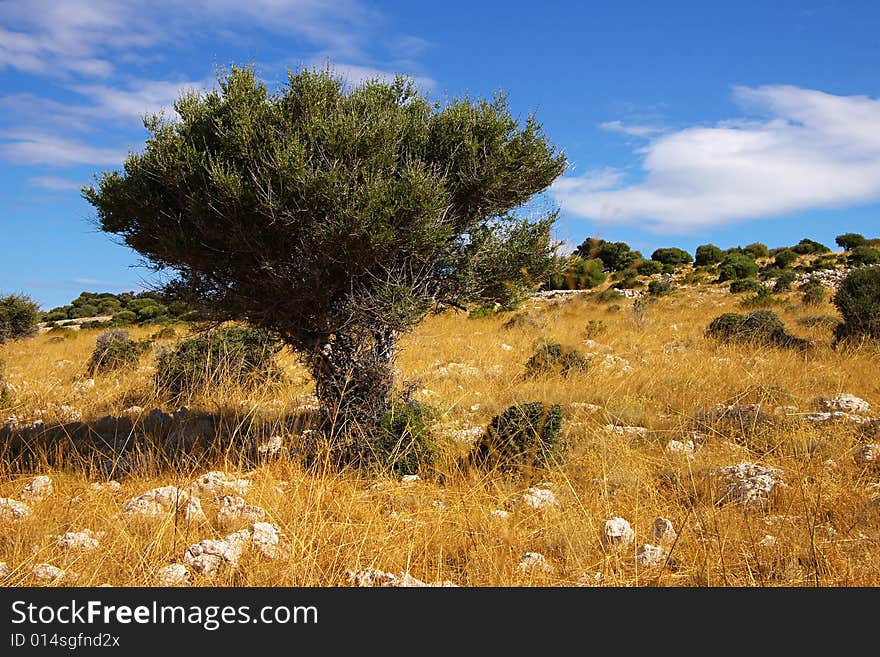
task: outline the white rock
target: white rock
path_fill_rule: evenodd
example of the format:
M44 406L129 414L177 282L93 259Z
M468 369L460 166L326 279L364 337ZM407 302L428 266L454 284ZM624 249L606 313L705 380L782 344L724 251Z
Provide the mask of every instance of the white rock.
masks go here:
M223 530L230 531L236 527L244 524L251 525L256 522L262 521L266 516L265 510L258 506L249 504L241 497L227 495L218 499L219 507L216 517L216 523L219 528Z
M247 530L240 530L221 539L207 539L190 546L184 554L184 561L193 569L203 575L211 577L217 574L224 566L233 569L237 568L243 552L251 540L251 532Z
M123 508L122 516L126 518L163 519L170 515L179 514L183 516L185 520L193 522L205 522L206 518L202 510L199 499L193 497L185 490L170 485L150 490L128 501Z
M543 554L535 552L526 552L521 558L518 564L518 569L524 573L528 573L537 571L542 572L548 572L552 571L552 567L548 562Z
M95 385L94 379L88 379L73 383L72 387L75 393L83 393L89 390L94 389Z
M505 519L509 517L509 513L505 510L501 509L495 509L490 512L490 517L497 519Z
M694 441L690 440L685 442L676 440L670 440L666 446L667 453L677 456L681 456L689 458L693 458L695 451Z
M820 398L819 403L820 407L829 411L839 411L851 413L866 413L870 411L870 405L867 401L848 393L841 393L829 398Z
M605 425L605 430L609 433L616 435L645 437L648 433L648 429L644 427L630 426Z
M719 501L733 501L748 509L756 509L761 508L767 504L774 489L778 486L784 486L782 479L784 473L781 469L744 462L734 465L723 467L715 471L714 475L722 480L723 484Z
M0 498L0 521L5 522L16 522L29 517L32 513L31 508L25 503L9 498Z
M255 522L251 528L251 546L261 554L266 557L272 559L287 553L287 550L282 541L283 537L277 525L264 522Z
M583 402L571 402L567 405L571 408L577 410L582 410L588 413L593 413L601 410L601 407L595 404Z
M629 546L634 539L635 533L628 521L620 517L613 517L605 522L601 539L603 546L607 548L612 548L622 550Z
M50 581L54 583L73 583L78 579L78 575L72 571L67 571L47 563L42 563L33 565L30 570L31 574L37 579L43 581Z
M576 583L579 586L596 586L601 584L605 579L605 575L599 572L592 573L583 573L578 579Z
M505 351L509 351L513 350L513 347L512 346L505 343L502 343L501 345L501 349Z
M64 549L71 550L91 551L96 550L99 546L99 539L104 536L104 532L94 532L90 529L86 529L78 532L68 532L62 535L56 537L56 545Z
M652 524L652 539L661 544L669 544L674 543L677 538L677 534L671 521L662 517L657 517Z
M466 427L466 428L450 430L449 435L455 440L470 445L477 441L484 433L485 431L483 427L477 426Z
M51 478L46 475L41 475L32 479L23 489L20 495L20 499L32 502L39 502L51 496L53 492L53 487Z
M191 580L191 575L187 567L182 564L169 564L159 569L156 575L156 582L158 586L168 587L183 586L188 585Z
M772 549L777 545L778 539L774 535L766 534L758 544L760 546L764 548Z
M239 479L233 476L220 471L211 471L197 478L191 485L191 490L194 496L199 498L206 497L210 498L225 495L237 495L241 496L246 495L250 488L251 482L246 479Z
M880 444L868 444L856 449L853 453L853 458L856 463L862 465L870 465L880 463Z
M272 435L257 446L257 453L263 456L276 456L281 452L283 445L283 441L281 435Z
M666 559L666 553L664 547L648 544L643 544L638 550L636 556L636 562L643 567L649 567L660 566L664 564Z
M553 491L545 488L531 487L522 495L522 502L534 509L542 509L559 505L558 499Z
M143 414L144 410L142 407L135 405L125 409L121 411L121 415L128 416L133 416L137 417Z
M118 481L110 480L104 483L100 482L94 482L89 485L89 489L94 492L101 492L106 490L108 491L115 492L121 489L121 485Z
M449 581L426 583L405 572L397 574L386 572L373 568L368 568L357 571L347 571L347 580L349 585L359 587L392 587L396 588L417 587L455 587L456 585Z
M6 562L0 562L0 580L4 579L9 576L10 570Z
M401 476L401 483L405 485L414 485L420 481L420 478L418 474L409 474Z

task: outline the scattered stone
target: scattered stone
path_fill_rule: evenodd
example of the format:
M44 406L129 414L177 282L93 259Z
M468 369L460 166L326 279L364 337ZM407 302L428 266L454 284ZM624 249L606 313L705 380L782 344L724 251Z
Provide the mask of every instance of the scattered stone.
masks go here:
M42 563L33 565L30 570L31 574L37 579L43 581L49 581L56 583L72 584L78 579L78 575L73 572L67 571L47 563Z
M0 562L0 580L4 579L9 576L10 570L6 562Z
M159 569L156 575L156 582L158 586L167 587L184 586L189 584L191 580L191 575L187 567L182 564L169 564Z
M826 412L816 412L807 414L803 416L804 420L811 423L818 424L839 421L843 421L850 422L861 425L871 421L861 416L841 411L830 411Z
M281 435L271 435L257 446L257 454L263 457L273 457L277 456L281 453L283 446L283 441Z
M255 522L251 528L251 543L252 547L265 557L272 559L287 553L287 550L282 541L283 537L278 526L274 524L263 522Z
M647 428L634 426L625 426L611 425L609 424L604 427L605 431L614 435L633 436L643 437L647 435L649 430Z
M542 509L559 505L558 499L553 491L545 488L535 487L531 487L522 495L522 501L527 505L533 509Z
M90 378L82 381L74 382L72 386L75 393L83 393L89 390L94 389L95 385L95 380Z
M694 457L695 449L694 441L690 440L686 441L670 440L666 447L667 454L668 453L675 456L683 456L691 459Z
M32 514L31 508L25 503L9 498L0 498L0 521L5 522L16 522L24 519L28 517Z
M543 554L535 552L526 552L521 558L518 564L518 568L521 572L526 573L537 571L546 573L552 571L552 567L548 562Z
M187 521L198 522L206 521L199 499L190 495L186 490L171 485L153 489L129 500L122 509L122 516L128 518L163 519L172 514L182 514Z
M56 545L64 549L71 550L91 551L96 550L99 546L99 539L104 536L104 532L94 532L90 529L86 529L78 532L67 532L64 534L56 537Z
M420 480L419 474L409 474L401 476L401 483L405 485L409 485L411 486L417 484Z
M197 572L208 577L213 577L224 566L234 569L238 567L241 556L251 539L251 532L247 530L240 530L221 539L207 539L190 546L184 554L184 561Z
M490 517L497 519L505 519L509 517L509 513L505 510L501 509L495 509L490 512Z
M89 489L94 492L101 492L107 490L107 491L116 492L121 489L121 485L118 481L110 480L104 483L100 482L94 482L89 485Z
M426 583L405 572L397 574L386 572L373 568L368 568L357 571L347 571L347 580L349 585L359 587L392 587L396 588L419 587L455 587L456 585L449 581Z
M460 429L454 429L449 431L449 435L455 440L470 445L476 442L485 432L484 428L479 426L473 426Z
M651 567L662 566L666 560L666 553L664 547L648 544L643 544L638 550L636 556L636 561L639 566L644 567Z
M818 401L820 408L830 411L840 411L850 413L866 413L870 411L870 405L867 401L848 393L841 393L829 398L820 398Z
M601 407L595 404L583 402L571 402L567 405L571 408L577 410L582 410L588 413L593 413L601 410Z
M120 415L131 417L137 417L143 414L144 410L141 406L134 405L121 411Z
M597 586L602 584L605 580L605 575L599 572L591 573L585 573L580 576L576 582L577 586L585 587L586 586Z
M505 351L512 351L513 349L513 347L512 346L505 343L502 343L501 345L501 349Z
M856 463L862 465L877 465L880 460L880 444L868 444L857 448L853 453L853 458Z
M634 541L635 533L628 521L620 517L613 517L605 522L603 532L601 538L601 542L604 547L620 550L627 548Z
M661 544L673 544L677 538L677 534L671 521L662 517L657 517L652 524L652 539Z
M53 492L53 487L51 478L46 475L41 475L32 479L23 489L20 495L20 499L32 502L39 502L51 496Z
M211 471L197 478L191 485L191 489L194 496L199 498L206 497L220 497L224 495L237 495L241 496L246 495L249 490L251 485L251 481L246 479L238 479L221 471Z
M761 547L770 549L774 548L777 544L778 540L774 535L766 534L762 540L757 543Z
M744 462L720 468L714 472L715 476L720 478L725 485L720 492L719 502L733 501L748 509L760 509L768 504L772 492L778 486L784 486L782 479L784 473L781 469Z
M240 497L227 495L217 499L219 503L219 509L216 516L216 524L221 530L230 531L236 527L244 524L251 525L256 522L264 520L266 516L265 510L258 506L248 504L244 499Z

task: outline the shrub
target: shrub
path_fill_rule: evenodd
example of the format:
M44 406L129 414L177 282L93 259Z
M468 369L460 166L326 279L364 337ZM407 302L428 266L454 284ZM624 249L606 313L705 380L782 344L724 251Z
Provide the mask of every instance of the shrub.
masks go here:
M748 245L742 250L755 259L769 257L769 249L764 243L756 242Z
M38 305L27 296L14 294L0 298L0 344L12 340L28 337L36 333L38 324L42 314Z
M769 310L759 310L744 315L733 313L725 313L714 319L707 329L707 335L723 342L747 343L768 346L801 347L806 346L806 341L788 334L782 321L775 313Z
M825 287L817 280L811 278L801 286L802 296L802 303L805 305L820 305L825 299Z
M719 266L719 282L730 280L749 278L754 278L758 272L758 266L752 258L747 255L736 253L726 255Z
M504 471L510 471L528 474L534 469L546 468L564 461L567 446L562 435L562 414L560 405L549 406L536 401L512 405L492 419L480 441L475 444L472 454L473 462L482 467L494 467Z
M596 295L595 298L597 302L603 302L616 301L624 298L624 295L616 289L612 287L608 287Z
M644 260L637 265L636 272L640 275L645 276L649 276L660 273L664 266L659 262L653 259L649 260Z
M778 298L773 296L773 292L768 288L762 285L754 294L743 299L739 304L745 308L765 308L784 303L784 300Z
M566 347L558 343L543 343L526 363L526 375L531 375L555 372L565 376L572 372L586 372L589 366L589 360L587 356L577 349L570 347Z
M836 328L839 323L839 319L835 316L831 315L809 315L797 319L797 323L804 326L811 327Z
M791 264L797 260L797 254L790 249L783 249L775 254L774 263L779 269L787 269Z
M830 252L830 248L820 243L810 239L804 238L796 245L790 248L793 252L799 255L822 254Z
M648 286L648 294L652 296L662 296L671 293L675 287L672 282L663 280L652 280Z
M880 268L865 268L851 271L841 283L833 299L834 304L844 320L836 329L835 336L837 340L852 337L864 337L875 340L880 338Z
M634 273L626 276L612 285L612 287L619 290L622 289L634 289L644 287L644 283L635 277Z
M880 263L880 250L866 245L862 245L854 248L851 250L847 259L847 263L851 266L868 265L872 265Z
M835 240L836 244L844 249L844 250L849 251L866 243L866 239L863 235L855 233L847 233L836 236Z
M697 247L695 254L695 265L700 266L706 266L719 263L724 259L724 253L720 248L712 244L705 244Z
M792 283L794 283L796 279L796 274L792 271L785 271L778 276L774 284L773 291L775 293L779 293L791 290Z
M92 355L88 363L87 368L90 373L100 372L120 369L128 367L133 368L137 366L141 357L150 347L150 341L137 341L130 338L127 332L120 330L108 330L98 336Z
M155 319L167 314L167 308L163 305L154 303L153 303L140 307L137 312L138 319L143 320Z
M599 258L603 263L603 269L610 271L623 271L639 260L643 259L642 254L638 251L631 250L630 246L624 242L607 242L601 239L593 238L587 238L582 244L578 246L575 253L583 259Z
M605 333L608 328L606 323L602 320L590 319L587 323L584 330L584 334L587 339L595 338Z
M47 313L45 317L45 321L49 322L54 321L59 321L68 319L67 311L59 309L53 309Z
M263 381L277 374L275 356L281 347L280 343L264 330L230 326L206 332L181 342L174 348L159 354L156 367L156 383L159 388L175 396L190 394L224 382L245 385Z
M669 264L666 264L662 265L661 273L666 274L674 274L675 272L675 265Z
M747 278L745 279L738 279L731 281L729 288L730 293L739 293L751 291L758 291L763 287L759 281L753 278Z
M549 281L549 289L566 289L571 290L590 289L604 282L607 278L603 270L603 262L598 259L584 259L574 254L563 264L559 271L552 274Z
M165 326L151 336L151 340L162 340L173 339L177 337L177 333L173 326Z
M655 250L652 254L651 259L665 265L676 265L692 263L693 259L689 253L679 248L672 247L670 248L660 248Z
M112 319L113 325L122 326L131 324L137 321L137 316L135 312L128 310L124 310L113 315Z
M432 440L430 427L438 418L438 412L429 405L416 401L394 402L380 420L378 428L367 450L359 450L359 454L368 454L374 465L386 468L398 475L407 475L416 474L434 463L436 450Z

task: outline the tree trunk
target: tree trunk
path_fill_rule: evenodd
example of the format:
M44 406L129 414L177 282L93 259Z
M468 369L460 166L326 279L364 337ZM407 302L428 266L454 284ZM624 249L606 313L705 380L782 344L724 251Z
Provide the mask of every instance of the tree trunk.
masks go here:
M369 331L336 336L317 352L310 355L309 362L312 374L316 384L316 394L326 412L326 432L335 439L347 433L360 438L369 436L390 406L391 395L394 382L392 364L396 352L397 336L392 330L373 329Z

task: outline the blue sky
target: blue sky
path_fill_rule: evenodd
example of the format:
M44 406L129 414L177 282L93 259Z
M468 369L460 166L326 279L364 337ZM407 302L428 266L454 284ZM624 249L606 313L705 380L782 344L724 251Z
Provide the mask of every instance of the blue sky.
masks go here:
M136 255L94 227L92 208L80 198L79 187L103 170L118 168L128 150L141 150L146 135L139 116L169 106L182 88L211 86L217 66L252 63L270 86L284 79L287 69L329 63L351 81L398 72L414 75L431 98L486 95L503 88L520 116L534 110L552 140L566 151L571 167L545 196L561 208L557 237L575 244L590 236L626 241L647 254L661 246L695 247L708 241L725 247L757 241L780 247L808 236L830 245L842 231L880 237L880 3L870 1L678 2L390 2L286 0L4 0L0 10L0 293L26 293L46 308L64 304L83 291L140 289L151 280Z

